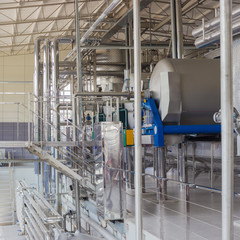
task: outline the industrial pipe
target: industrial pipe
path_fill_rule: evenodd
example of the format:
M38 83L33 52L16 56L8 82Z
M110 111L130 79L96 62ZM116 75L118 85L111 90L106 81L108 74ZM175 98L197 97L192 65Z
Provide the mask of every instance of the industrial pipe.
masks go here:
M118 239L116 238L102 227L97 223L89 217L84 214L83 215L82 213L81 218L96 230L97 230L97 232L101 234L105 239L110 240L114 240Z
M204 31L212 30L218 27L219 27L220 23L220 17L215 17L217 18L214 18L204 24L204 29L202 25L196 28L192 31L192 35L195 37L199 37ZM235 7L232 11L232 19L235 20L235 18L236 18L240 16L240 7L239 6Z
M183 34L182 17L182 11L181 0L177 0L175 1L176 5L175 9L176 11L176 20L177 36L177 57L178 59L182 59L183 55Z
M74 95L76 97L80 96L85 97L102 97L106 96L115 97L126 97L130 98L134 96L134 93L132 92L79 92Z
M134 94L134 110L135 132L134 136L135 148L135 203L135 239L138 240L143 240L142 208L142 143L141 109L141 51L140 16L140 0L133 0L133 15L134 31L133 35L134 37Z
M233 239L233 216L232 212L233 208L233 168L234 164L233 160L233 148L234 144L233 139L233 92L232 69L232 1L226 0L220 0L220 18L221 40L221 99L222 133L222 240L229 240Z
M78 0L75 0L75 19L76 37L77 57L77 90L78 92L82 92L83 91L82 86L82 68L81 55L80 36L79 16L78 5ZM76 214L76 223L77 231L78 229L81 233L81 222L80 203L79 197L80 193L79 188L79 184L77 180L75 182L75 194ZM78 121L77 122L80 126L81 128L82 124L82 99L80 96L80 99L74 99L74 101L77 100L77 113L76 111ZM78 105L79 103L79 107Z
M52 83L53 101L53 109L56 109L59 101L58 83L59 73L59 65L58 67L59 59L59 44L58 39L54 39L51 44L52 58ZM53 141L58 141L59 122L59 117L57 112L55 110L53 113L53 127L54 125L53 134ZM56 150L55 152L55 157L58 158L57 156L58 152Z
M77 51L77 90L78 92L82 92L83 91L82 86L82 66L81 57L80 34L79 17L78 4L78 0L75 0L75 19L76 37L76 47L75 47ZM77 120L78 118L77 124L82 125L82 101L81 96L79 100L77 103ZM80 219L77 211L77 218L80 222ZM78 230L80 230L79 228Z
M216 42L220 40L220 30L215 30L217 31L210 32L206 34L205 34L204 38L202 37L197 38L195 41L195 46L198 48L204 47L208 45ZM235 35L240 33L240 21L238 18L232 25L232 34Z
M45 139L42 139L46 142L50 140L49 137L51 132L50 125L47 123L51 122L51 116L49 112L49 100L50 94L49 96L50 88L50 82L49 75L50 77L49 70L50 72L49 64L50 50L49 46L50 42L49 39L45 39L43 49L43 111L44 113L43 117L44 121L43 128L44 126L43 137Z
M172 43L172 58L177 58L177 43L176 26L176 13L175 8L176 10L175 1L176 0L172 0L170 1L171 9L171 25L172 33L171 37Z
M38 119L40 108L39 100L40 92L40 70L40 66L39 68L40 62L40 44L43 39L41 38L37 38L35 42L34 49L34 80L33 84L34 90L34 114L35 112L34 119L34 141L38 141L39 139L39 117Z
M99 17L88 30L83 36L80 41L80 43L84 43L88 37L96 28L100 23L108 14L108 13L112 11L113 9L121 0L113 0L112 2L104 11ZM69 54L68 54L64 60L68 59L76 52L76 48L75 46Z
M99 17L82 37L80 42L83 43L93 31L108 14L110 12L115 8L117 4L121 2L121 0L113 0L112 2L104 11Z

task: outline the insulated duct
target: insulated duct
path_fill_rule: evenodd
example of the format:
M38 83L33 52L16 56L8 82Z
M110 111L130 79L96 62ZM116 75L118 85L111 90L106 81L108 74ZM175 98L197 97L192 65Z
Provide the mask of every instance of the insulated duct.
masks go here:
M114 9L114 6L115 8L117 4L121 2L121 0L113 0L112 2L104 11L99 17L93 24L89 29L83 36L80 41L80 43L84 43L88 37L96 28L101 22L109 13L110 12ZM72 50L66 57L64 60L66 60L70 58L76 51L76 45Z
M192 35L196 38L195 42L195 46L198 48L202 48L203 47L220 41L220 17L216 17L200 26L196 28L192 31ZM232 16L233 20L232 28L232 32L233 36L234 36L240 33L240 7L238 6L233 9Z

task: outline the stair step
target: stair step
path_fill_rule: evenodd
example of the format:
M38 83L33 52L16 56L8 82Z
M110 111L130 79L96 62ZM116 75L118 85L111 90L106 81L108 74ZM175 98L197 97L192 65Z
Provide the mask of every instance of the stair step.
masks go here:
M13 203L11 202L0 202L0 212L2 208L9 207L9 206L13 207Z
M14 211L13 206L9 205L11 206L5 206L4 208L0 208L0 214L9 214L11 212L12 213Z
M0 211L0 220L4 218L13 218L14 215L12 211L12 213L8 212L5 212L1 213Z

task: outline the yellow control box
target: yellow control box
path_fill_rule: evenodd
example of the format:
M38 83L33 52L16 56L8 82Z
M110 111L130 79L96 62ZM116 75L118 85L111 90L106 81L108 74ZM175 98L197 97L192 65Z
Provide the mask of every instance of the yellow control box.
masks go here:
M134 137L133 130L131 129L126 129L126 145L129 146L135 145L134 144Z

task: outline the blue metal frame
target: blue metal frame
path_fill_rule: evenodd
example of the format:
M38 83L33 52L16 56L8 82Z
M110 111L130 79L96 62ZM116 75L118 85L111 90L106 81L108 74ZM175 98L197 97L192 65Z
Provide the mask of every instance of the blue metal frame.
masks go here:
M164 145L164 135L167 134L217 134L221 133L221 125L219 124L207 125L172 125L164 126L161 120L158 110L154 101L154 99L149 98L151 99L144 99L142 102L142 109L144 108L152 111L153 115L153 123L152 127L143 127L142 130L142 134L145 135L154 135L154 145L157 147L163 147Z

